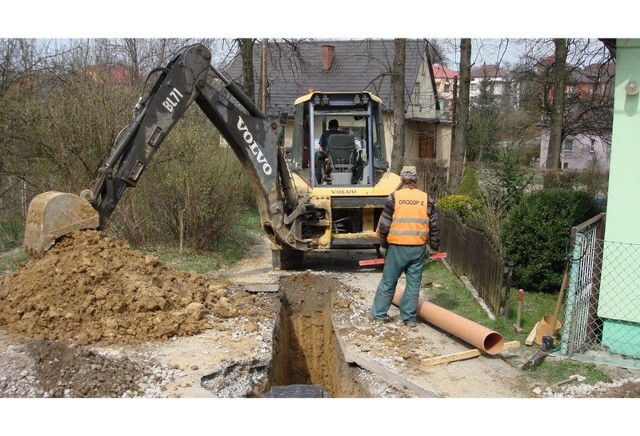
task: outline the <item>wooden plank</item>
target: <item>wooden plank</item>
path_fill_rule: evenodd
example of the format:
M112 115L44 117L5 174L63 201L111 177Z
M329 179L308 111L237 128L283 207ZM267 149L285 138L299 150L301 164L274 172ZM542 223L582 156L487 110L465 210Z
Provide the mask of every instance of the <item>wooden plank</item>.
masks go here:
M423 359L422 362L425 366L430 366L473 358L479 356L483 354L488 354L478 349L473 349L446 355ZM520 346L520 341L511 341L504 344L503 350L507 349L516 348Z
M524 343L526 344L524 345L530 346L532 345L535 339L536 332L539 324L539 322L537 322L534 326L530 333L526 339Z

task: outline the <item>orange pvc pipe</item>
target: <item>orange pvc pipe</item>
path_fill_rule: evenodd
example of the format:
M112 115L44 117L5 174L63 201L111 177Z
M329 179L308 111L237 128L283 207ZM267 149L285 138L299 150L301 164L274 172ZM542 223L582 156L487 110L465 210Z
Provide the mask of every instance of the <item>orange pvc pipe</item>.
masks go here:
M417 313L420 318L489 354L494 355L500 353L504 347L504 340L502 335L477 323L420 298L419 297ZM397 289L393 299L393 304L397 306L403 293L402 289Z

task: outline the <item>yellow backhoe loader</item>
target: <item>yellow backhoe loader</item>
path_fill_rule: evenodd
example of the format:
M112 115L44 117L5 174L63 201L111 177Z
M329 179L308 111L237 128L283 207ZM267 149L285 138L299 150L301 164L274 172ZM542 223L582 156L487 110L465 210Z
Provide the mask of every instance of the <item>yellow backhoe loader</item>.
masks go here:
M127 188L135 187L147 166L166 137L192 103L196 103L224 138L246 171L254 192L263 228L271 242L274 269L291 269L301 266L304 253L308 251L359 248L379 249L379 242L375 230L386 197L400 186L400 177L388 170L379 97L367 92L328 92L312 91L296 100L289 146L285 142L285 128L289 114L281 114L279 121L266 116L237 85L210 64L211 54L205 46L196 44L179 51L166 66L152 71L149 76L159 74L148 96L135 104L134 117L97 171L93 185L79 194L48 192L37 195L30 203L25 231L24 248L31 257L40 257L61 237L74 230L103 228ZM330 136L327 150L320 150L319 141L330 120L339 121L341 133Z

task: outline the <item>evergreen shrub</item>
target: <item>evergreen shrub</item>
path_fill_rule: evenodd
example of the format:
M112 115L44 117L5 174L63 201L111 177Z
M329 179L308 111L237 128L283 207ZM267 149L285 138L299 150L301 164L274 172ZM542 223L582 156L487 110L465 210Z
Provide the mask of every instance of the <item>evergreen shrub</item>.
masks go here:
M473 167L466 167L462 176L459 188L457 194L462 195L466 195L472 198L480 199L482 195L480 190L477 172Z
M597 215L602 211L593 198L586 192L558 188L536 191L523 197L519 203L512 208L501 228L500 239L506 252L506 259L514 262L513 286L527 290L551 293L558 292L560 287L569 245L571 228Z
M436 202L436 205L440 211L444 211L451 210L455 211L463 222L467 222L468 219L473 218L478 218L482 216L483 206L480 200L466 195L454 194L445 196Z

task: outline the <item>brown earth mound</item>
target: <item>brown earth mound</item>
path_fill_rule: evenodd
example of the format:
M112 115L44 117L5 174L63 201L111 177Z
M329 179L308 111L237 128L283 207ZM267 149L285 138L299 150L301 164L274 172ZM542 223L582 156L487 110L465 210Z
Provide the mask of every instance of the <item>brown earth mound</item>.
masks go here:
M152 255L147 255L131 250L127 242L109 238L97 231L79 231L64 237L41 258L24 265L15 273L4 277L0 283L0 325L38 340L69 340L80 345L98 343L103 344L130 343L154 340L165 340L175 336L193 335L211 327L218 320L241 316L256 317L264 307L264 301L257 302L255 295L234 288L227 282L217 281L196 273L171 270Z

